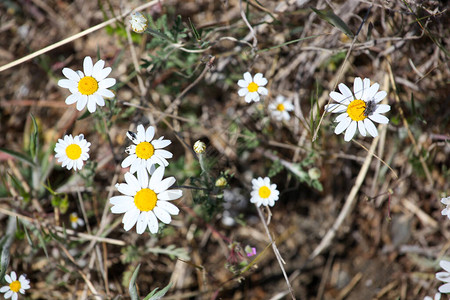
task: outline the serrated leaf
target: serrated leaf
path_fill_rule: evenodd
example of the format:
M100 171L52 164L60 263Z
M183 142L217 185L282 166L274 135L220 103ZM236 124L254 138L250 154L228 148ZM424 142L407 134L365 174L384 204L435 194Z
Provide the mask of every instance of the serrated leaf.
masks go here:
M132 300L139 300L139 297L138 292L136 286L136 281L138 273L140 268L140 264L139 264L134 271L130 281L128 289L129 291L130 296Z
M158 292L157 293L158 288L155 289L149 294L143 299L145 300L157 300L162 298L167 292L171 287L172 285L170 282L168 285Z
M322 10L316 9L311 7L312 10L322 19L326 21L331 25L339 29L340 30L349 37L353 39L354 35L350 29L342 19L335 14L334 13L331 9L326 9Z
M8 149L4 148L0 148L0 151L4 152L14 157L31 166L36 167L36 166L30 157L29 157L24 154Z

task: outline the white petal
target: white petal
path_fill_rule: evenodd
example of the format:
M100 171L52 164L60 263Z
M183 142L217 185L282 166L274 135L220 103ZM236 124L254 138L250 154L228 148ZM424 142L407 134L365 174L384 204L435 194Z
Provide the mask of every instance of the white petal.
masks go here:
M159 193L165 190L166 190L174 184L176 180L175 179L174 177L169 177L161 181L161 183L154 189L155 193Z
M65 103L68 105L70 105L78 101L79 99L78 95L76 94L72 94L70 95L66 98Z
M182 195L182 190L168 190L158 194L158 199L161 200L166 200L168 201L177 199L181 197Z
M107 78L99 82L98 87L100 89L107 89L111 87L116 84L116 79L112 78Z
M99 82L99 79L95 76L97 75L101 72L105 64L105 61L101 59L99 61L94 64L92 73L94 78L98 80Z
M127 157L122 161L121 166L122 168L126 168L130 166L137 157L138 156L134 154L132 155L131 155Z
M373 114L368 117L375 122L382 124L387 124L389 121L390 120L386 117L382 115L378 114L374 114L376 113Z
M359 121L357 122L358 128L358 129L360 133L362 136L366 136L366 132L365 128L364 123L363 121Z
M264 95L268 95L268 90L264 87L259 87L257 91L259 94Z
M364 120L364 124L367 131L372 137L374 137L378 136L378 132L375 126L371 120L367 118L365 119Z
M101 107L105 105L105 102L102 96L101 96L97 93L96 93L90 97L93 97L95 100L96 105L100 106Z
M171 141L169 140L155 140L150 143L156 148L154 149L157 149L163 148L171 144Z
M374 97L374 99L377 103L381 101L387 96L387 92L383 91L379 91L381 92L376 93Z
M146 133L145 140L149 142L150 141L153 139L155 132L155 128L153 126L149 126L146 131Z
M450 261L442 260L439 263L440 267L444 269L445 271L450 272ZM15 280L14 277L13 280ZM15 273L14 274L15 276Z
M240 79L242 80L239 80L237 84L238 84L239 87L247 89L249 83L244 80Z
M384 104L378 104L374 113L376 113L380 114L385 113L389 111L390 111L391 108L390 105Z
M334 100L341 103L342 101L346 100L346 97L343 95L337 92L333 91L331 92L330 92L329 96Z
M363 94L363 83L361 78L360 77L356 77L354 81L354 87L353 85L354 94L356 99L361 99Z
M88 97L88 101L87 105L88 111L92 113L96 111L96 102L95 97L89 96Z
M339 89L346 99L353 99L353 95L351 91L345 84L341 83L338 86Z
M78 82L81 78L78 73L69 68L63 68L62 73L69 79L73 81Z
M85 95L81 95L77 98L79 98L77 103L76 106L77 110L81 111L82 110L84 109L87 103L88 99L89 98Z
M110 98L114 98L115 94L111 91L106 89L100 89L95 93L103 97L108 99Z
M335 131L334 131L337 135L342 133L344 130L348 128L351 122L352 121L350 117L348 117L342 121L336 126Z
M379 85L378 83L374 83L364 94L362 100L366 100L365 101L373 99L375 95L379 89Z
M253 98L253 94L255 93L248 92L245 96L245 101L248 103L252 102Z
M334 103L332 104L326 105L325 108L326 111L334 113L341 113L346 111L347 110L347 106L339 104Z
M247 72L243 74L244 80L249 83L253 82L253 80L251 74L248 72Z
M136 230L138 234L142 234L145 230L148 224L147 213L148 212L142 212L139 216L137 220L136 229Z
M255 74L253 81L259 86L265 86L267 83L268 82L266 78L264 78L262 73L259 73Z
M150 179L149 186L149 188L153 190L157 189L161 182L164 174L165 168L161 166L157 168L153 174Z
M166 150L157 149L156 151L155 149L155 155L157 156L161 156L163 158L172 158L173 156L174 155L170 152Z
M92 76L93 64L92 59L88 56L86 56L83 62L83 66L84 72L86 76Z
M124 228L127 232L128 231L135 225L140 214L140 210L135 207L125 213L123 219Z
M140 190L142 186L140 184L140 180L133 175L132 174L131 172L127 172L126 174L125 172L124 178L127 184L132 188L135 193Z
M160 201L162 200L158 201L157 202L157 206L163 209L169 213L169 214L174 215L178 215L179 211L179 210L176 206L171 203L166 201Z
M450 282L450 273L446 272L440 272L436 273L436 279L437 279L444 282Z
M349 141L352 139L356 131L357 125L355 121L352 121L347 129L345 133L344 140L348 142Z
M134 201L132 197L126 196L115 196L110 198L110 203L114 206L112 207L111 208L111 212L117 214L125 213L126 212L134 206L133 201Z
M439 292L444 293L450 293L450 283L447 283L439 287Z
M337 117L336 118L334 121L336 122L340 122L349 117L347 113L345 112L341 114Z
M146 168L140 168L137 173L139 183L142 188L148 188L149 182L149 176L147 171Z
M155 207L154 207L153 211L159 220L166 224L168 224L171 222L171 218L170 214L161 208L157 206Z
M129 185L124 183L120 184L117 184L116 187L120 193L121 193L128 196L132 196L136 195L136 190Z
M150 230L150 232L154 234L158 232L158 221L156 217L152 211L149 211L147 216L148 218L148 226Z
M77 88L78 85L76 81L71 80L67 79L62 79L58 81L58 86L72 90Z
M248 90L247 87L245 87L238 90L238 95L242 97L243 96L247 95L248 94Z

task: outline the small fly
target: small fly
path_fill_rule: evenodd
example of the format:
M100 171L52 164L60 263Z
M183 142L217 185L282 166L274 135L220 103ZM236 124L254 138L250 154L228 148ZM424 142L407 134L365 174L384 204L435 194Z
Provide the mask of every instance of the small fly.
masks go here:
M373 114L375 111L377 106L375 101L374 100L370 100L365 103L364 116L366 116L366 117Z

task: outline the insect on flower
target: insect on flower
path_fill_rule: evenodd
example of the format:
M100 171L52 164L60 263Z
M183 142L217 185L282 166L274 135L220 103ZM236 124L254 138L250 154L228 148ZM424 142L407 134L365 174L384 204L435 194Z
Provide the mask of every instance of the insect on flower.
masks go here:
M375 112L376 108L376 102L372 99L365 103L364 116L366 116L366 117L373 114Z

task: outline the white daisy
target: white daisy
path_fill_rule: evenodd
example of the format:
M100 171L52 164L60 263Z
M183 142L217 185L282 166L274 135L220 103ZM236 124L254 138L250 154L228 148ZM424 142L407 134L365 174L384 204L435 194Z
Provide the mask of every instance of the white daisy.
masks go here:
M445 205L447 206L441 211L441 213L442 215L447 216L450 220L450 195L449 197L443 198L441 199L441 203Z
M58 86L69 89L72 94L67 97L65 101L68 105L77 102L76 107L79 111L83 110L87 104L88 111L92 113L96 111L96 106L104 106L105 104L104 97L109 98L114 97L114 93L108 89L116 83L116 79L110 78L106 78L110 73L112 69L110 67L104 68L105 62L100 59L94 66L92 60L89 56L86 56L83 63L84 73L80 71L76 71L76 72L69 68L65 68L61 71L69 79L62 79L58 81Z
M127 132L127 137L136 145L127 146L126 153L130 155L124 159L121 164L122 168L130 167L130 171L133 175L136 172L148 172L152 174L156 164L166 167L168 163L166 159L172 158L173 154L171 152L161 149L171 144L171 140L164 140L163 136L158 139L153 140L155 132L155 127L149 126L146 131L142 124L137 126L137 134L130 131Z
M79 218L77 214L78 213L71 213L69 217L71 225L72 228L75 229L79 226L84 226L85 223L84 223L83 219Z
M258 207L262 204L266 206L268 205L272 207L279 198L279 191L275 188L277 188L277 184L270 184L270 179L267 177L263 178L259 177L258 179L252 179L252 183L253 189L251 193L251 197L250 202L255 203Z
M424 300L440 300L441 298L441 293L437 292L439 293L435 293L434 298L431 298L430 296L426 296L425 295Z
M282 95L278 95L273 103L269 104L268 108L273 118L278 121L282 121L283 120L288 121L290 118L289 112L294 110L294 107L292 103L283 96Z
M146 17L141 13L139 12L135 12L130 15L131 19L130 20L131 27L133 31L137 33L141 33L145 31L147 29L148 25L148 21Z
M85 161L89 158L89 154L88 154L91 143L86 141L83 134L74 137L74 139L71 134L69 135L65 135L63 139L58 139L58 143L56 144L55 149L56 154L55 156L58 160L58 162L62 163L62 167L67 167L68 171L73 168L76 172L77 169L81 170L83 166L83 161Z
M147 172L138 173L137 177L128 172L124 175L126 183L116 184L116 188L124 195L110 198L110 202L113 206L110 211L115 214L125 213L122 222L126 231L130 230L137 222L136 228L137 234L142 234L148 225L151 233L156 233L158 230L158 219L168 225L171 221L171 215L178 215L179 209L168 201L179 199L182 195L182 190L168 190L175 182L175 177L170 177L163 180L164 170L164 166L159 166L150 178Z
M339 84L340 93L334 91L330 93L330 97L339 104L330 104L325 107L326 111L341 114L334 120L339 123L335 129L335 133L339 134L346 130L344 140L349 141L353 138L357 127L362 136L366 136L367 131L372 137L376 137L378 133L377 129L372 121L379 123L385 124L389 123L389 119L381 114L389 111L391 106L384 104L379 104L388 94L384 91L379 91L379 83L374 83L371 87L369 78L362 79L358 77L354 79L353 95L351 91L345 84Z
M11 298L13 300L17 300L18 298L18 293L25 294L25 290L30 288L30 282L27 278L26 280L26 275L21 275L17 280L17 274L13 271L12 270L11 275L6 274L5 279L6 281L9 285L1 287L0 290L1 293L5 293L4 298L5 296L5 299Z
M446 283L441 286L438 289L440 293L450 293L450 261L442 260L439 263L439 265L447 272L440 272L436 273L436 278L441 281L445 282Z
M241 97L245 96L245 100L248 104L253 101L256 102L260 101L260 95L268 95L268 90L264 87L268 82L266 78L264 78L262 73L257 73L253 78L249 72L243 74L244 79L238 80L238 84L241 89L239 89L238 93Z

